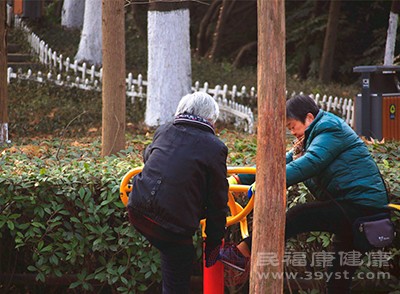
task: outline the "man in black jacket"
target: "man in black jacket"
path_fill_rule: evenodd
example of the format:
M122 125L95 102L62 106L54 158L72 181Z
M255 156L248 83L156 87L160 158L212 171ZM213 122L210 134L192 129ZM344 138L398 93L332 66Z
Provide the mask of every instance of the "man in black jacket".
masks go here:
M228 183L226 179L227 167L226 169L227 146L215 136L213 125L218 117L219 111L218 105L212 97L202 92L197 92L183 97L177 108L174 121L161 126L156 131L152 142L146 149L144 155L145 165L141 173L133 179L133 189L129 197L128 209L130 221L161 253L161 266L163 278L163 293L189 293L189 284L194 255L194 248L192 238L199 226L199 222L202 218L206 218L206 266L211 266L215 263L225 231L227 209L227 201Z

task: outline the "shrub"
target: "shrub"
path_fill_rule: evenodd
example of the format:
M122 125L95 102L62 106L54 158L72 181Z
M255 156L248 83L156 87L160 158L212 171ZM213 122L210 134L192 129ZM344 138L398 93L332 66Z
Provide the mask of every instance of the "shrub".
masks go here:
M158 252L150 247L147 241L128 224L125 208L119 198L119 182L127 170L141 164L139 155L129 148L118 156L99 158L98 149L100 143L80 144L69 148L67 156L61 158L55 156L55 151L60 142L44 141L38 144L7 148L2 152L0 169L2 176L0 180L0 205L2 212L0 216L0 235L3 243L2 260L8 260L10 265L6 270L3 266L3 271L22 273L33 272L36 276L36 280L44 283L49 276L63 277L71 275L75 276L68 287L91 291L95 285L105 286L124 293L145 291L154 284L160 282L160 274L158 268L160 262Z

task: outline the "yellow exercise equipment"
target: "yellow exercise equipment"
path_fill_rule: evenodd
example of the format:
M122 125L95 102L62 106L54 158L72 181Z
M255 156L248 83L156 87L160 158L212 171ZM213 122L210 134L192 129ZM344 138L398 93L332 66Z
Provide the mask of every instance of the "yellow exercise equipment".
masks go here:
M229 185L228 198L228 206L230 210L231 215L227 217L227 226L233 225L237 223L240 223L241 234L243 238L249 236L247 220L247 215L253 210L254 204L254 196L250 198L250 199L244 208L238 203L236 202L232 192L240 192L247 193L250 186L248 185ZM127 172L123 178L120 184L120 198L124 205L127 206L129 194L132 190L132 186L131 181L133 177L142 171L143 167L137 167ZM256 167L228 167L227 171L227 175L238 174L256 174ZM202 226L202 230L203 238L205 235L205 218L199 222Z

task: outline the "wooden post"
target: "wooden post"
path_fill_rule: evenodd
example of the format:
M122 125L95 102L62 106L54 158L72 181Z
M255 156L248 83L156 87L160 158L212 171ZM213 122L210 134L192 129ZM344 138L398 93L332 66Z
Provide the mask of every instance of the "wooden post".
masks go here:
M125 149L126 94L125 67L125 31L124 22L125 18L124 13L124 0L116 0L112 1L106 0L102 0L102 24L103 68L102 91L102 156L114 154L121 150Z
M6 4L7 0L0 0L0 63L0 144L7 142L8 138L8 103L7 80L7 40L6 21L7 17Z
M286 199L285 134L286 115L285 110L285 86L286 82L285 61L285 21L284 0L258 0L258 119L257 156L256 160L257 168L256 176L257 180L255 199L253 227L253 239L251 260L250 289L249 293L283 293L283 279L278 276L283 274L284 236Z

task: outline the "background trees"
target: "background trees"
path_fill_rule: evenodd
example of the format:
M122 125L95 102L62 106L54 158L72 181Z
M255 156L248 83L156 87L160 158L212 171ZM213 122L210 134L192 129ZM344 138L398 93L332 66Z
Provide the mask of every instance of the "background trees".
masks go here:
M75 59L79 61L86 61L92 64L99 65L102 63L102 57L101 50L102 46L101 25L101 0L85 0L85 7L83 27L81 34L81 37L77 54L76 53Z
M61 19L61 24L67 28L82 28L83 23L84 9L85 5L85 1L81 0L79 1L73 0L64 0L63 5Z
M332 1L301 0L297 1L285 1L287 35L286 40L287 49L286 53L288 74L300 79L315 78L321 77L325 83L331 82L350 83L354 82L357 78L352 71L353 67L357 65L382 64L384 53L387 25L391 5L391 1ZM231 62L236 66L255 66L257 53L257 33L256 15L257 9L255 0L243 1L234 0L230 1L214 0L208 0L209 5L203 8L201 4L194 4L192 8L192 21L197 22L192 27L192 48L196 48L196 53L200 56ZM324 47L325 37L329 43ZM395 56L399 53L397 49Z
M238 67L254 69L257 55L257 28L256 17L257 9L256 0L241 1L237 0L226 1L220 0L204 0L200 1L190 1L190 39L192 52L196 54L195 61L208 58ZM392 1L372 0L366 1L341 1L339 16L336 17L338 28L330 82L346 84L353 84L359 77L353 73L352 68L358 65L374 65L383 63L390 10ZM285 1L285 15L287 32L286 37L286 59L288 76L300 80L319 78L321 61L323 55L325 34L328 24L330 1L304 0ZM131 27L140 32L140 38L127 36L127 46L136 47L132 42L147 42L147 19L148 1L142 0L127 0L126 4L128 8L127 31ZM135 70L140 65L147 64L147 60L138 60L137 55L127 56L127 65L129 70ZM400 46L396 45L394 53L394 63L399 61ZM45 3L56 2L59 0L50 0Z

